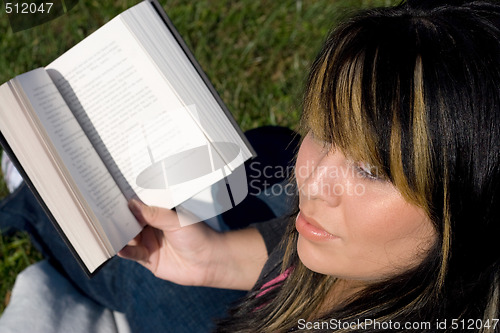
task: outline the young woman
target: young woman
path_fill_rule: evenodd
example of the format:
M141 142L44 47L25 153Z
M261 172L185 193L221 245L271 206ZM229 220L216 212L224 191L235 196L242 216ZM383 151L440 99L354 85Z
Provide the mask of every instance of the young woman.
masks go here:
M219 332L344 331L374 332L392 330L407 332L459 331L500 332L500 281L498 240L500 229L500 7L497 2L434 1L410 2L393 8L369 10L349 20L330 35L312 68L305 95L303 123L306 134L298 153L295 174L298 190L298 211L290 221L283 246L276 246L275 237L270 237L265 230L278 230L283 221L272 222L259 232L254 229L218 235L200 225L184 228L175 227L175 213L132 203L131 207L139 219L152 225L121 254L139 261L158 276L179 283L243 289L254 287L245 299L218 328ZM270 254L262 274L261 269L267 257L265 243Z
M303 120L304 136L296 161L295 172L298 204L292 218L280 218L245 229L218 234L202 223L180 228L175 212L131 202L130 207L140 222L148 225L137 238L121 251L120 256L139 262L157 276L175 284L155 278L130 261L115 258L92 280L85 280L64 245L44 234L48 249L64 271L88 297L109 308L125 312L133 331L201 332L215 315L240 294L208 288L184 288L180 285L252 290L217 327L217 332L277 332L296 331L359 332L500 332L500 283L498 239L500 230L500 9L498 2L432 1L410 2L396 7L366 11L345 22L330 35L312 68L305 95ZM21 219L38 231L47 228L48 222L27 191L20 188L0 208L2 221L18 223Z

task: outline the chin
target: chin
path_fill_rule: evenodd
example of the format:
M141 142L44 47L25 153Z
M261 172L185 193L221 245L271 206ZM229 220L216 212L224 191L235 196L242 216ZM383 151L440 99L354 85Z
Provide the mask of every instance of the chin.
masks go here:
M297 252L300 260L306 267L312 271L320 274L331 275L328 268L325 264L330 262L329 258L325 258L325 257L321 250L316 246L307 240L300 236L299 236L297 244Z

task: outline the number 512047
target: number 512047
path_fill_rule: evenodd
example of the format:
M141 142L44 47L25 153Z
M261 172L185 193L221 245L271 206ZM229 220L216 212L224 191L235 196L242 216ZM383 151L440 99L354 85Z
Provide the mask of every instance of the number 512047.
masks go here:
M45 13L49 14L51 9L53 5L53 2L40 3L40 4L24 2L20 3L15 3L5 2L5 10L8 15L12 13L17 14L26 14Z

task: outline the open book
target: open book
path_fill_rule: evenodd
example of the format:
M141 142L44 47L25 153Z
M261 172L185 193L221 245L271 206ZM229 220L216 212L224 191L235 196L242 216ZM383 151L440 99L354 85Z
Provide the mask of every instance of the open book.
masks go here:
M46 67L27 72L0 86L0 128L3 146L14 160L28 183L89 274L93 272L131 240L142 229L127 208L127 201L135 197L147 204L176 209L186 224L213 216L240 202L246 196L246 179L241 167L254 153L235 122L156 0L147 0L120 14ZM210 202L210 196L219 187L218 202ZM239 184L228 181L235 174Z

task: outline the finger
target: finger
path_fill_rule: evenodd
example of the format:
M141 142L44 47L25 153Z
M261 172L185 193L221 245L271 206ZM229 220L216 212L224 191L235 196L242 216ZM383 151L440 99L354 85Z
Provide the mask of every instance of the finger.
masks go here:
M122 250L118 252L118 256L123 258L132 260L136 261L151 270L151 264L152 254L156 252L160 249L163 238L163 232L157 229L150 226L146 226L138 236L127 244Z
M134 246L138 245L142 243L143 234L141 231L139 234L127 243L127 245Z
M136 246L142 243L140 242L142 241L140 241L135 238L133 239L130 241L129 241L127 245L132 246Z
M137 200L133 199L129 201L129 207L131 211L137 219L141 225L149 225L162 230L166 230L181 227L176 213L171 210L153 206L148 206Z
M127 245L121 250L117 253L118 256L123 258L126 259L133 260L142 263L146 262L148 258L148 251L144 247L138 246Z

